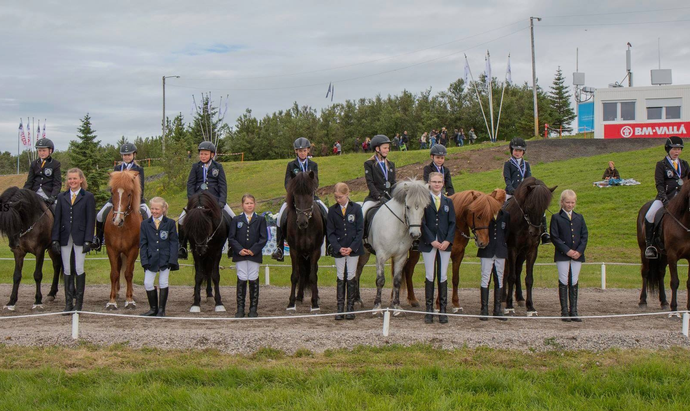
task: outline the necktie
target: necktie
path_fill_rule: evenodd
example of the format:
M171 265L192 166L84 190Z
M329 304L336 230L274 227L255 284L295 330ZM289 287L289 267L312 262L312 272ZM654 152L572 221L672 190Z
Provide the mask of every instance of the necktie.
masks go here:
M245 216L247 217L247 222L250 223L252 218L252 215Z
M71 198L71 204L73 205L75 201L76 198L76 194L73 192L72 191Z
M341 207L341 211L343 216L345 216L346 212L346 207Z
M156 219L154 219L156 229L159 229L160 221Z
M440 198L436 196L434 196L434 198L436 210L437 212L440 208Z
M41 168L43 168L45 164L45 160L43 160L41 166Z
M678 170L678 165L677 161L674 161L673 163L675 171L677 172Z
M569 220L572 220L572 216L571 213L567 213Z

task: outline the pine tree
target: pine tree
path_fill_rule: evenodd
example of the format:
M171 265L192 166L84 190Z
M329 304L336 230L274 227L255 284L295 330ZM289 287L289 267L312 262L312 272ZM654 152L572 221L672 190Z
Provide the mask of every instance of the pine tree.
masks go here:
M574 111L571 106L571 101L572 97L565 83L565 79L559 66L557 71L549 93L549 98L551 109L552 120L551 128L557 129L562 126L564 131L570 131L570 125L576 116Z
M97 202L106 201L110 195L105 190L107 183L107 172L108 168L106 164L99 164L98 159L102 158L102 150L100 146L100 141L96 140L97 136L92 128L91 119L88 112L82 120L82 123L78 130L77 140L70 141L69 152L71 167L79 168L83 171L88 183L88 190L95 195Z

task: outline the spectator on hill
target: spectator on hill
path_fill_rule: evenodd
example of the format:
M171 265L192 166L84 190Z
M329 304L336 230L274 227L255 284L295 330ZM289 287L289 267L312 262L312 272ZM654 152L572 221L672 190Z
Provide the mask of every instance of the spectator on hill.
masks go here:
M353 146L353 152L356 153L360 151L361 149L361 145L360 138L358 137L356 137Z
M409 138L407 131L405 130L402 136L401 137L401 141L404 145L408 146L410 141Z
M393 148L397 150L399 150L400 146L400 140L399 133L396 133L396 134L393 139Z
M465 136L463 128L460 128L458 135L457 145L460 147L464 146L464 142Z
M424 132L420 138L420 149L424 150L427 149L427 145L428 133L426 132Z
M475 133L473 128L471 128L469 132L469 142L470 144L474 144L477 138L476 134Z
M618 171L615 167L615 165L613 161L609 161L609 166L605 170L602 178L607 181L611 180L609 179L619 180L621 179L620 175Z

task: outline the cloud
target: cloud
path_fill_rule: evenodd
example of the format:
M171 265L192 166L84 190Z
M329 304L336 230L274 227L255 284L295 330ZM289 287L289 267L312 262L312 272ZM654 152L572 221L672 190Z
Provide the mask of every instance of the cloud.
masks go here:
M173 54L181 54L189 56L197 56L207 54L225 54L239 51L243 50L247 47L242 45L228 44L215 43L213 44L204 46L196 44L190 44L186 46L181 50L173 52Z

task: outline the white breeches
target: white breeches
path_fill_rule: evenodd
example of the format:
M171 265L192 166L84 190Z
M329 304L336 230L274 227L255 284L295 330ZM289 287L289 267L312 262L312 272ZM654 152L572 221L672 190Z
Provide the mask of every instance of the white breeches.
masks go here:
M481 288L488 288L491 280L491 275L493 267L495 267L498 281L499 288L503 288L503 278L505 263L505 259L499 258L495 257L489 258L481 258Z
M359 258L359 256L347 256L345 257L335 258L336 273L339 280L344 280L344 274L347 267L347 280L349 281L354 279L356 274L356 270Z
M559 280L562 284L569 285L577 285L578 284L580 269L581 271L582 262L576 261L571 259L567 261L556 261L559 276ZM569 284L568 280L569 270L572 275L572 282Z
M45 199L49 198L48 197L45 193L42 188L39 188L37 192L38 195Z
M645 215L645 220L648 222L654 222L654 218L659 209L663 208L663 204L660 200L656 199L652 203L650 207Z
M236 215L226 202L224 208L223 206L223 211L227 213L229 216L234 218ZM183 210L178 219L178 223L179 225L183 225L183 221L185 216L186 216L186 210Z
M83 246L78 246L74 244L73 240L71 235L70 235L68 243L66 246L61 246L61 256L63 265L64 275L71 275L70 256L73 248L74 249L75 259L75 268L77 275L84 275L85 254L83 252Z
M440 261L441 275L440 282L447 282L447 272L450 259L451 255L451 251L441 251L435 248L432 248L432 251L422 253L423 256L426 274L426 279L430 281L434 281L435 269L434 264L436 256L436 253L438 253L440 257Z
M237 276L239 280L244 281L253 281L258 280L260 264L252 261L240 261L236 263Z
M276 217L276 225L280 228L280 224L283 213L287 207L287 203L284 202L281 206L281 207ZM328 212L328 208L322 200L319 199L315 201L322 207L322 212Z
M156 274L157 273L149 270L145 270L145 274L144 285L146 291L151 291L155 289L154 284ZM159 272L159 288L168 288L169 284L169 277L170 269L166 269Z
M97 214L96 218L98 222L104 222L104 220L107 216L110 211L113 207L113 205L109 200ZM146 219L151 217L151 213L149 207L145 202L140 205L140 212L142 215L142 219Z

